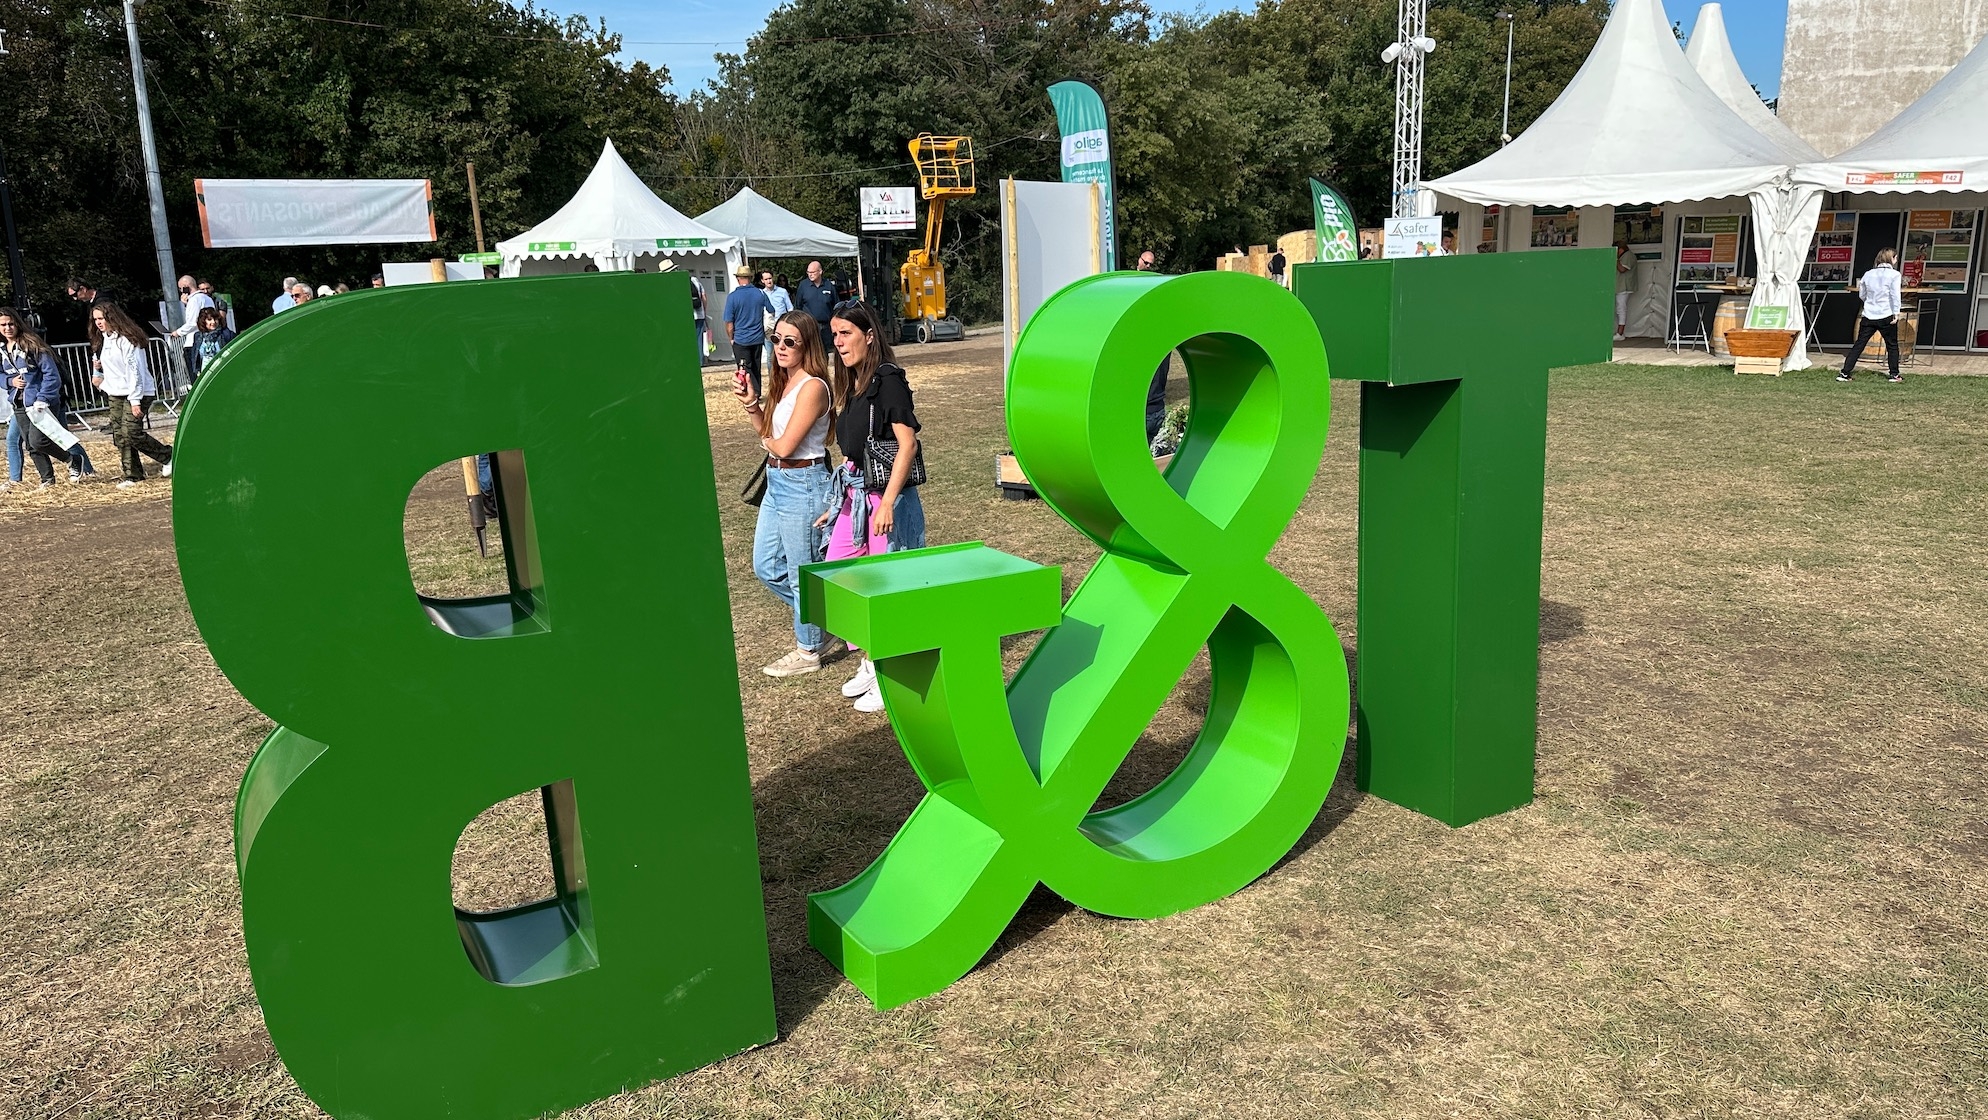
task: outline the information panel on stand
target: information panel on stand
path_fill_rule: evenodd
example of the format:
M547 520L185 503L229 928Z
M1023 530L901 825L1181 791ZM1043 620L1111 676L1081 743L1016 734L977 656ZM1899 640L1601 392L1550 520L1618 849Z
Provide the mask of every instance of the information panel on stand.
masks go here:
M1817 231L1812 239L1800 284L1803 289L1841 289L1851 282L1858 215L1856 211L1823 211L1818 218Z
M1695 215L1682 218L1675 285L1679 288L1694 288L1731 283L1738 271L1746 219L1740 215Z
M1977 222L1977 212L1972 210L1913 210L1908 212L1902 266L1910 274L1916 273L1916 283L1909 285L1947 292L1965 292L1968 287L1968 273L1972 258Z

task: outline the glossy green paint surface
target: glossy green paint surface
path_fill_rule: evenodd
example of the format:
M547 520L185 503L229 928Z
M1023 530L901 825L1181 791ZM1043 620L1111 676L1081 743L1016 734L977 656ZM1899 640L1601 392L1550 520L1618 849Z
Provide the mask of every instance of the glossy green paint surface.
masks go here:
M803 613L872 654L898 739L929 792L885 851L856 881L810 898L810 940L881 1008L940 991L980 961L1039 881L1083 908L1120 917L1159 917L1218 899L1246 885L1280 859L1316 817L1342 757L1348 722L1348 684L1342 649L1329 619L1264 559L1307 492L1326 439L1329 411L1324 348L1305 310L1276 284L1242 274L1200 273L1173 278L1121 272L1079 280L1040 308L1016 344L1007 393L1013 450L1039 493L1104 553L1065 605L1057 572L976 544L810 566L803 576ZM1099 808L1098 796L1204 644L1213 662L1209 716L1186 760L1153 790L1123 805ZM1181 451L1163 477L1146 451L1141 402L1160 357L1179 345L1192 380L1193 418ZM1000 638L1052 626L1004 689Z
M1610 358L1613 326L1613 255L1611 250L1578 250L1297 266L1292 290L1311 312L1332 361L1332 377L1361 381L1357 778L1362 789L1458 827L1527 803L1533 798L1548 369Z
M764 918L708 432L691 321L656 310L689 306L682 276L607 274L372 290L311 303L245 333L204 375L182 419L175 456L174 523L187 599L216 662L245 697L279 725L250 762L237 805L237 848L249 961L270 1033L295 1080L331 1115L344 1118L524 1117L565 1108L701 1065L775 1036ZM402 528L409 491L429 469L492 448L508 449L498 464L512 593L474 601L424 601L413 588ZM547 816L554 897L509 911L463 914L451 902L451 856L464 827L492 804L537 790ZM334 459L325 455L333 407L348 413Z

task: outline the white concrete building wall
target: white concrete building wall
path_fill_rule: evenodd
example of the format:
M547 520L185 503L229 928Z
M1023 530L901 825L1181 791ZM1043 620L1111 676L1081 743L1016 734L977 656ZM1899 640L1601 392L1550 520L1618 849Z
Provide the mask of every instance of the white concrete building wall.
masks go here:
M1780 119L1826 156L1834 156L1869 136L1926 91L1988 33L1988 0L1788 0L1788 18L1779 107Z

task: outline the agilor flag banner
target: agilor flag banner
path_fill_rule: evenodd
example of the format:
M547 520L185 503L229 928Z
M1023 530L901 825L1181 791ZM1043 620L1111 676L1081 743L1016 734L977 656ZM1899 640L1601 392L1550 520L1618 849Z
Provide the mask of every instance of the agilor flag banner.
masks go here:
M1358 260L1357 226L1350 207L1336 190L1316 177L1309 180L1313 204L1317 237L1317 260L1321 262Z
M432 187L428 179L196 179L195 187L204 244L210 248L303 245L417 243L437 241L432 205Z
M1048 87L1061 135L1061 167L1063 182L1096 182L1100 188L1102 227L1102 263L1105 271L1117 270L1113 179L1108 122L1105 106L1096 90L1084 82L1064 81Z

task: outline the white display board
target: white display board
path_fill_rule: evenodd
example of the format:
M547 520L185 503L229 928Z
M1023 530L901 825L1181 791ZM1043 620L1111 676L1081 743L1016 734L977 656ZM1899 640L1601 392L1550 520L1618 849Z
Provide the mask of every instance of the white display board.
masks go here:
M1445 255L1441 246L1442 218L1436 217L1389 218L1384 221L1383 257L1387 259Z
M382 275L386 287L434 282L430 261L407 263L382 263ZM468 280L480 280L484 278L484 266L479 264L467 264L459 262L445 262L447 279L451 281Z
M195 191L204 244L211 248L301 245L420 243L437 240L429 179L195 179Z
M864 231L899 231L916 229L919 197L917 188L903 187L859 187L860 229Z
M1103 271L1103 235L1100 194L1095 183L1030 182L1007 179L1001 181L1005 352L1011 357L1014 344L1029 317L1054 293L1072 282Z

